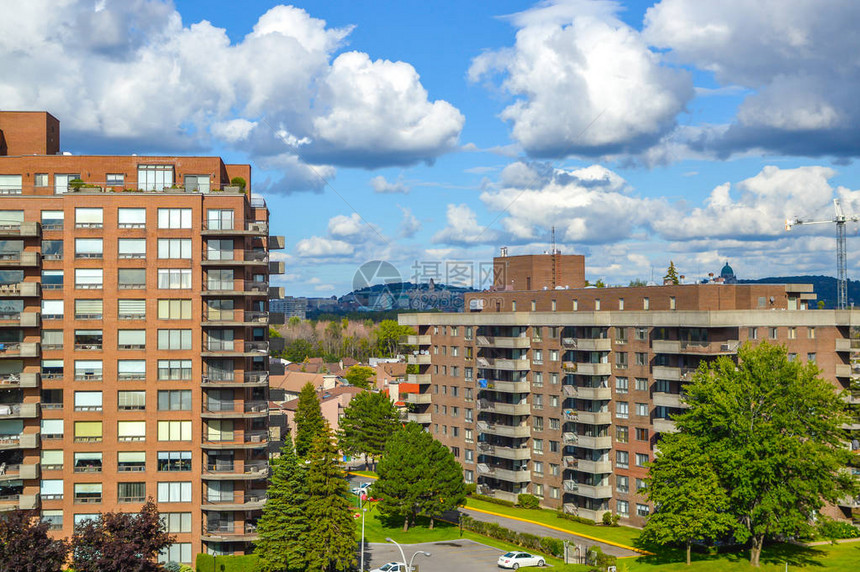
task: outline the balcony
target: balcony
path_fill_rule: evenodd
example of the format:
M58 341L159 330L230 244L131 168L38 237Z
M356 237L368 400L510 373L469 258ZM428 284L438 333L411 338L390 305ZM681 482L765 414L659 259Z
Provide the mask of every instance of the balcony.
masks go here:
M266 490L242 493L241 492L235 493L232 498L227 498L216 500L212 500L204 497L201 509L207 511L241 511L258 510L262 509L266 501Z
M215 542L247 542L257 540L259 536L256 531L256 526L249 522L243 524L240 522L236 522L232 520L224 521L219 521L209 520L204 525L202 535L203 540Z
M431 374L427 373L428 374L407 374L407 380L409 383L426 384L431 384Z
M431 421L431 413L415 413L411 412L407 414L407 419L409 422L413 422L421 424L429 424Z
M580 375L607 376L611 374L611 364L607 363L581 363L577 362L575 365L575 372Z
M586 411L574 411L576 417L575 421L579 423L594 425L605 425L611 423L611 413L607 411L596 412Z
M40 264L40 254L37 252L8 252L6 253L0 254L0 267L6 268L11 267L15 268L20 267L38 267Z
M210 343L201 354L204 357L253 357L268 354L268 342L264 341L253 341L243 342L240 340L232 343L226 342Z
M40 497L38 494L31 495L17 494L9 495L0 496L0 511L23 510L33 510L39 507Z
M737 340L731 340L707 342L672 340L653 340L652 345L653 353L670 354L710 355L735 354L741 342Z
M40 465L38 464L10 464L5 467L5 473L0 475L0 482L9 480L28 479L36 479L40 478Z
M429 346L431 343L431 335L407 335L400 339L402 344L414 346Z
M686 407L682 403L680 394L658 392L654 392L652 396L652 401L655 406L661 406L675 408Z
M12 358L35 357L40 357L40 344L37 342L5 342L0 344L0 358Z
M269 295L269 282L245 281L239 284L239 288L231 281L211 283L204 281L203 288L201 294L203 296L255 296L264 297Z
M612 440L610 436L605 436L597 437L585 435L577 435L576 445L583 448L597 450L606 449L610 449L612 445Z
M501 414L512 415L527 415L531 412L531 407L529 403L523 402L515 404L490 401L485 399L480 399L478 402L478 411L490 411Z
M202 418L246 418L263 417L268 415L268 402L264 401L246 401L243 403L235 403L231 402L227 403L222 402L203 407Z
M241 386L245 387L264 386L268 385L268 372L250 371L238 376L232 372L228 372L217 375L206 375L202 376L201 385L205 387L234 387Z
M671 380L675 380L677 381L681 379L681 368L676 367L658 366L652 366L652 374L655 379Z
M677 432L677 428L675 422L671 420L667 419L659 418L655 418L652 422L652 426L654 431L660 433L672 433Z
M571 514L597 522L601 522L604 513L609 512L608 510L594 510L578 507L573 503L565 503L563 509L566 514Z
M837 364L835 367L835 375L838 377L844 377L848 378L852 377L852 366L849 364Z
M411 365L429 365L431 362L431 355L427 354L408 355L407 363Z
M564 456L565 468L591 474L607 474L612 472L612 464L609 460L602 461L598 461L583 459L578 459L571 456Z
M489 358L479 357L477 361L480 367L490 369L510 371L526 371L531 369L531 361L527 358L510 359L508 358Z
M203 252L202 266L268 266L269 260L269 253L264 250L246 250L224 251L209 251L207 250Z
M41 227L39 222L28 222L11 223L4 223L0 224L0 237L5 238L37 238L41 236Z
M515 425L517 426L509 425L491 424L485 421L478 421L478 431L483 433L514 438L526 438L530 436L531 432L530 428L527 424Z
M37 297L41 295L40 283L36 282L18 282L20 283L4 284L0 284L0 298L7 297L19 298L22 297Z
M0 403L0 419L15 419L36 418L39 414L39 404L35 403L11 404L4 404Z
M530 383L527 381L512 382L514 381L505 381L489 380L487 383L487 389L505 393L528 393L530 390Z
M39 386L40 378L40 373L5 373L0 375L0 389L17 388L34 388Z
M432 401L432 394L428 393L408 393L402 396L402 398L406 403L415 404L430 404Z
M517 483L530 482L532 473L528 470L514 470L493 466L483 463L479 463L476 467L478 474L482 476L487 476L504 481Z
M610 400L612 396L610 387L588 387L568 385L563 385L563 392L566 396L573 397L580 399L597 400Z
M0 450L19 449L29 449L38 448L40 441L40 434L36 433L28 433L24 434L4 434L0 435Z
M527 349L531 346L531 341L528 337L524 336L509 337L503 336L477 336L476 341L478 346L482 347L512 349Z
M268 478L269 473L269 464L265 461L256 461L240 462L237 461L233 462L217 462L204 466L202 478L206 480L256 480Z
M489 443L478 443L478 449L480 454L502 459L513 460L527 460L531 458L531 450L528 446L518 447L509 447L497 445L493 445Z
M230 433L221 434L221 438L209 437L204 427L204 434L202 447L206 449L245 449L266 447L269 439L268 432L264 431L234 431Z
M612 487L608 485L591 485L579 483L577 491L576 489L575 494L585 497L595 499L612 498Z
M269 316L269 312L249 311L211 311L204 309L201 326L214 326L223 327L230 326L239 327L243 326L268 325Z
M14 327L18 328L23 327L39 327L41 323L40 320L40 314L37 312L32 312L20 313L17 312L13 313L4 313L0 314L0 327Z
M612 347L612 340L608 338L578 338L572 339L573 343L572 347L569 343L564 343L564 340L571 340L571 338L564 338L563 343L563 347L571 349L575 349L583 351L611 351Z
M204 236L266 236L268 233L268 225L266 221L245 220L244 226L216 221L212 222L204 221L201 233Z

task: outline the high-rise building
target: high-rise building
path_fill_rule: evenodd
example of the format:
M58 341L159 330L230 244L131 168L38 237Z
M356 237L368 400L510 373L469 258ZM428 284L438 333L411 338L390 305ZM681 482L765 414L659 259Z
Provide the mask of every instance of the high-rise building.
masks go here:
M816 298L810 285L739 284L703 284L600 288L585 288L582 257L563 257L555 253L528 257L502 256L494 259L495 278L492 290L466 296L466 313L401 314L399 323L413 326L418 333L406 341L417 349L408 359L420 369L408 377L408 393L400 398L412 405L409 419L424 424L436 438L449 447L463 467L467 482L477 483L481 492L515 502L519 493L535 494L543 505L599 521L606 510L620 515L624 523L641 526L652 509L641 489L661 433L674 431L672 416L684 407L681 394L700 361L735 355L741 343L766 341L786 345L790 359L813 361L839 390L849 389L859 370L855 369L860 357L860 310L809 310L809 303ZM860 422L846 427L846 446L859 450ZM845 516L860 508L860 499L847 498L832 510Z
M283 248L283 237L269 236L269 214L264 200L251 194L251 166L225 164L219 157L83 156L59 154L59 122L47 113L0 113L0 468L0 509L37 508L59 536L71 536L75 523L104 511L137 511L148 496L155 499L171 533L177 540L162 559L190 563L197 552L243 553L255 536L255 524L264 502L267 480L268 300L284 294L269 287L269 275L283 272L283 263L270 262L269 249Z

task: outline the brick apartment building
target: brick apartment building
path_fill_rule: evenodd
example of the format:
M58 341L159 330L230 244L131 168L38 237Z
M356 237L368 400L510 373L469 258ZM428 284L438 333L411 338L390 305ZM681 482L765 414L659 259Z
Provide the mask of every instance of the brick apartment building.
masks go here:
M60 153L59 120L44 112L0 112L0 509L38 509L59 536L71 536L75 523L101 511L137 511L147 496L155 498L171 533L178 539L162 559L191 563L196 552L243 553L255 536L255 523L266 498L268 427L268 300L284 294L268 286L270 273L283 273L283 263L269 261L270 248L283 248L283 237L269 236L269 213L263 199L251 195L250 165L230 165L215 157L74 156ZM229 183L235 176L245 179L245 189Z
M419 373L408 375L413 392L400 397L411 405L410 419L423 424L452 451L463 466L467 482L478 483L480 492L515 501L518 493L536 494L544 505L599 521L605 511L620 514L624 523L639 527L652 509L640 490L661 433L675 429L671 417L683 407L679 395L700 361L735 354L742 343L766 340L786 345L792 359L815 360L825 378L846 390L860 371L860 310L809 310L808 303L816 298L810 285L695 284L634 287L585 288L583 257L574 255L500 256L494 259L495 286L488 292L466 295L466 313L401 314L399 323L413 326L418 333L406 341L419 349L408 361L419 366ZM836 512L846 516L860 507L856 499L845 499ZM858 449L859 423L849 426L847 446Z

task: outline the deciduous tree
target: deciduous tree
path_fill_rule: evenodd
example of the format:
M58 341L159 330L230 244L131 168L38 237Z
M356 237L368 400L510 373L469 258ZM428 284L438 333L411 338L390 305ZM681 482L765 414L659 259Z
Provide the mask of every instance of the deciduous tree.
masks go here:
M319 400L313 385L309 382L302 389L299 395L294 422L296 427L294 439L296 453L301 459L306 457L314 439L323 432L325 422L322 416Z
M59 572L65 564L69 548L67 540L53 539L48 535L49 523L40 520L38 514L30 511L14 510L0 517L0 570L7 572Z
M364 389L369 389L371 380L376 376L376 371L373 367L358 365L354 365L348 369L344 377L352 385Z
M271 461L272 473L271 481L267 491L267 501L257 527L259 539L256 543L255 553L259 555L261 569L265 572L276 572L305 570L307 563L305 556L306 551L302 543L307 538L308 522L306 513L307 497L306 485L307 475L306 465L298 458L290 441L286 440L281 450L281 455Z
M340 428L338 436L341 450L351 455L363 455L367 466L368 456L374 461L383 455L386 443L390 437L399 426L399 413L386 394L381 393L363 392L354 397L344 411L344 415L340 422Z
M377 343L378 348L381 354L386 357L396 356L399 342L401 337L415 333L415 330L409 326L401 325L395 320L383 320L379 325L376 331Z
M656 512L649 517L642 537L660 544L685 544L687 565L691 564L691 543L697 540L712 540L732 530L738 523L728 511L729 498L719 481L713 462L699 446L697 440L685 433L666 435L661 441L659 453L651 466L646 489L649 499L656 507Z

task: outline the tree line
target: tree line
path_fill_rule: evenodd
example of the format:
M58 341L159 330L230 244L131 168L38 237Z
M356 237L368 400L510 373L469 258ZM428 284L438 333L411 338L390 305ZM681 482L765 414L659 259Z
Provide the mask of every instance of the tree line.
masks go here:
M400 337L415 333L411 327L399 325L396 320L386 320L376 323L369 319L359 321L346 319L311 321L292 317L287 323L276 330L277 335L284 338L284 351L278 356L293 362L301 362L309 358L321 357L326 361L335 362L348 357L365 363L371 357L393 357L397 355Z

